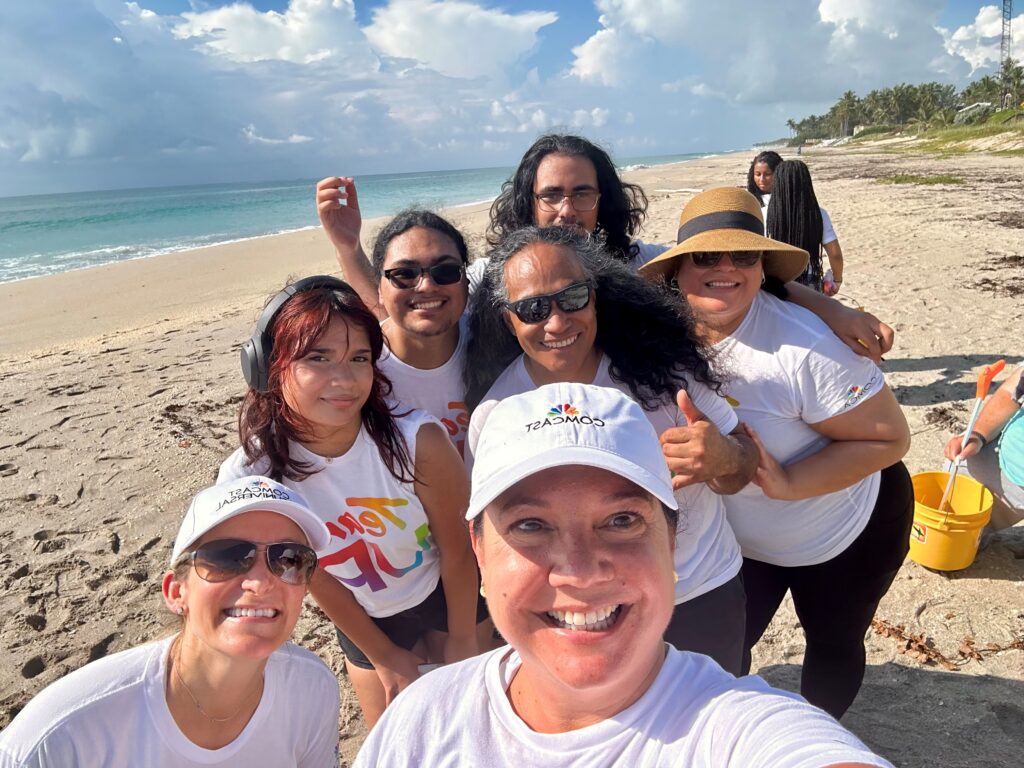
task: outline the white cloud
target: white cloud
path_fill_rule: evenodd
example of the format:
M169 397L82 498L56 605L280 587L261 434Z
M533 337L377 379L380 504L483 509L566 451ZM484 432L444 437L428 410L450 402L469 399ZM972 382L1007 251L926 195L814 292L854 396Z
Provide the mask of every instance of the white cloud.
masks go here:
M972 72L987 67L997 70L1000 64L999 60L1002 31L1002 9L994 5L988 5L980 8L974 21L955 30L952 34L946 33L946 48L950 53L963 58L971 65ZM1011 52L1017 60L1024 59L1024 12L1011 20Z
M540 29L557 21L557 14L549 12L529 12L514 14L484 8L471 2L426 0L392 0L389 4L373 12L373 23L364 30L367 38L377 50L389 56L413 59L421 65L448 76L461 78L496 77L533 50L537 43L537 34Z
M283 14L273 11L260 12L244 2L203 11L183 13L173 30L175 37L196 41L206 50L235 62L282 61L303 64L326 62L353 68L357 74L374 70L376 63L355 21L355 12L352 0L292 0Z
M254 125L250 124L243 128L242 132L246 139L251 143L256 143L272 145L291 144L302 144L313 140L312 137L296 134L292 134L285 138L269 138L258 135Z

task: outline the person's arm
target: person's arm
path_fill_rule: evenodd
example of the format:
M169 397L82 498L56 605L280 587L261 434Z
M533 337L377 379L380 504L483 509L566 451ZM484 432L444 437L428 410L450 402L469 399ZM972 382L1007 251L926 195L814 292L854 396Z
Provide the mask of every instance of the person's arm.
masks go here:
M827 325L839 339L858 355L868 357L877 364L881 361L881 356L893 347L894 329L870 313L850 308L804 285L794 282L785 284L788 300L814 313Z
M944 456L951 461L959 459L963 460L978 453L983 447L997 438L1010 419L1021 407L1014 399L1014 393L1024 371L1024 367L1018 369L1001 385L993 396L985 403L968 440L964 443L962 433L955 436L945 445Z
M910 444L910 431L897 400L887 386L883 385L881 391L855 407L823 421L807 425L833 441L820 451L793 464L782 466L766 449L754 430L747 427L760 452L759 465L753 480L769 498L788 500L806 499L844 489L873 473L894 464L906 454Z
M386 703L390 704L397 694L420 676L418 666L426 661L413 653L394 644L372 620L348 588L327 572L318 568L310 584L309 591L316 602L332 621L366 656L373 665L385 690Z
M833 280L837 287L843 283L843 277L844 263L842 250L838 239L822 245L829 262L829 267L833 274Z
M728 435L724 435L697 409L686 390L681 389L677 395L677 404L689 425L665 430L659 438L672 476L673 489L677 489L703 481L717 493L726 495L738 492L750 482L758 466L758 451L753 441L739 425Z
M463 463L444 430L434 424L424 424L418 432L415 461L417 480L415 485L417 495L424 508L440 557L441 581L447 605L448 636L445 644L444 661L451 663L477 654L476 621L478 578L467 526L464 516L469 503L469 481Z
M370 262L360 243L361 217L355 185L353 178L332 176L318 182L316 188L316 200L318 215L324 230L335 249L336 257L345 279L380 321L389 316L379 300L379 287Z

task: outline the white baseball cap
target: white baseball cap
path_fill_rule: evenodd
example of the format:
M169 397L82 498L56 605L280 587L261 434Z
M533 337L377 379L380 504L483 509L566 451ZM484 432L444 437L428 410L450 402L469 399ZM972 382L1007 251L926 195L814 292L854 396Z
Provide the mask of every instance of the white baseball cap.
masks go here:
M283 515L297 524L306 536L310 547L318 551L326 547L330 539L330 534L324 522L312 511L303 497L292 489L264 476L246 476L218 484L200 491L193 499L179 529L171 556L172 567L184 551L207 532L224 521L249 511L269 511Z
M474 455L471 498L465 518L473 519L501 494L518 482L544 469L569 465L581 465L601 468L626 478L651 493L671 509L678 509L671 485L671 476L656 433L640 406L619 390L579 383L554 383L502 400L490 411L481 430Z

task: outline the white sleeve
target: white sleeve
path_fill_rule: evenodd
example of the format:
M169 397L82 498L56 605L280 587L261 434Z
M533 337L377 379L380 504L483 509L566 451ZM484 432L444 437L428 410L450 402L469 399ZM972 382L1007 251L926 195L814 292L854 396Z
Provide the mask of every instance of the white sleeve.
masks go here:
M718 430L723 435L731 433L737 426L739 421L734 409L728 403L725 399L704 383L690 380L687 386L687 391L693 403Z
M216 484L252 475L259 474L248 461L243 449L239 447L222 463L219 469Z
M735 766L746 768L816 768L843 763L856 763L887 768L892 768L891 763L871 752L867 747L829 715L805 702L774 692L735 691L726 694L715 706L709 725L715 736L713 750L721 752L708 764Z
M857 406L882 390L885 385L884 376L878 367L867 358L856 354L834 336L828 335L821 338L810 350L804 362L795 373L795 382L800 398L801 416L806 423L812 424L828 419Z
M837 240L837 236L834 229L833 225L827 210L822 207L820 209L823 225L822 244L828 244Z
M482 429L490 413L501 400L495 399L482 402L473 412L467 432L466 443L466 450L464 458L467 470L471 477L475 456L475 452Z
M484 272L489 261L488 257L481 257L469 264L466 270L466 274L468 283L468 292L471 297L480 285L482 281Z
M297 763L297 768L337 768L340 762L339 745L338 714L340 710L340 698L337 680L328 668L326 676L330 681L322 686L323 691L311 699L317 703L310 713L316 720L304 753ZM311 691L304 691L302 695L307 696Z

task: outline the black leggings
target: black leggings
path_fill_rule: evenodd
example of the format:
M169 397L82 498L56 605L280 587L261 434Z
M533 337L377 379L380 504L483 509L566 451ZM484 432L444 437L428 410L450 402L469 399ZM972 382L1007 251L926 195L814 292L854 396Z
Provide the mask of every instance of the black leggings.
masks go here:
M863 680L865 665L864 637L879 602L888 590L909 549L909 535L913 514L913 491L909 474L900 462L882 470L878 497L867 526L848 548L828 562L807 566L783 567L745 558L742 572L746 591L746 634L743 667L744 675L750 671L751 650L767 628L788 590L792 592L795 609L805 633L806 647L801 679L801 694L810 702L839 719L855 699Z

